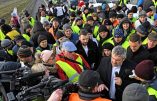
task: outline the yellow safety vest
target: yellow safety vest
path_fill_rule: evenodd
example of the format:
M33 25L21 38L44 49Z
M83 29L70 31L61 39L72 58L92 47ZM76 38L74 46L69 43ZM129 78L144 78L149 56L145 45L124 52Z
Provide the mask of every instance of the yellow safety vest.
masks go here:
M152 96L152 95L156 97L157 100L157 90L151 87L148 87L147 90L149 95Z
M122 5L123 1L122 3L123 0L120 0L120 6L122 6ZM124 0L124 2L125 6L127 4L127 0Z
M152 0L156 9L157 6L157 2L154 0Z
M32 27L35 25L35 20L32 16L31 18L31 22L30 20L29 23Z
M0 28L0 39L1 41L5 39L5 35L4 34L1 30Z
M82 17L84 22L88 21L87 20L87 17L89 16L93 16L90 14L88 14L86 18L85 14L83 14Z
M76 70L74 69L72 68L74 67L70 67L72 66L67 63L61 60L59 60L55 63L58 64L60 67L65 73L68 78L70 78L76 74L78 74ZM79 66L83 71L83 67L84 66L80 65L81 64L83 63L82 59L77 53L78 57L76 60L76 61L80 63L80 64L79 63ZM72 81L73 82L78 82L79 75L75 77Z
M78 9L74 10L70 8L69 11L71 12L75 12L76 14L77 10Z
M134 30L132 30L126 38L126 41L130 41L129 40L130 35L134 34L136 31Z
M93 34L95 38L97 37L99 28L100 27L96 26L94 28Z
M110 38L104 42L103 42L102 46L103 45L106 43L111 43L114 47L115 45L112 39L114 37L112 37ZM128 48L129 44L129 42L127 40L123 42L121 46L126 49Z
M11 40L14 40L17 35L21 35L20 34L18 31L14 30L11 31L6 34Z
M148 42L148 38L146 38L142 43L142 45L146 45Z
M11 50L7 50L8 53L13 56L13 51Z
M80 30L80 28L76 25L74 26L72 26L72 28L73 32L79 34Z
M30 41L30 37L26 34L22 34L22 35L26 40L27 41L29 42Z

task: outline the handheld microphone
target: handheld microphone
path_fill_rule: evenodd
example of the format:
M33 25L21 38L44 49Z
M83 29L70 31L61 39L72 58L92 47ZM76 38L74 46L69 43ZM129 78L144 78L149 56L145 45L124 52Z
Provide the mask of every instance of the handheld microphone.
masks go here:
M119 77L119 73L117 72L115 72L115 76L118 77Z

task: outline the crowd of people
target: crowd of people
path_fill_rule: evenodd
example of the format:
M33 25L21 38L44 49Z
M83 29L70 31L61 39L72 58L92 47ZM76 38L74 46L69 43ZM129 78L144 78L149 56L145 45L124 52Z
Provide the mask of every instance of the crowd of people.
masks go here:
M157 101L157 59L157 15L156 10L157 4L157 0L145 0L130 9L125 5L128 3L122 0L112 8L106 3L102 3L102 6L95 7L81 0L78 6L72 4L68 7L63 4L54 4L50 1L48 5L48 10L43 4L39 7L36 18L33 18L29 13L29 11L23 11L23 15L20 17L13 13L11 15L11 19L8 25L5 20L6 19L0 18L0 61L4 63L0 67L0 71L4 71L16 69L25 66L29 67L33 73L45 71L47 75L53 75L62 80L70 79L74 83L78 83L79 87L78 93L72 93L69 97L69 101ZM58 89L53 92L48 101L61 101L63 93L62 89ZM15 67L17 66L10 66L19 64L20 62L21 66ZM147 1L148 5L144 5Z

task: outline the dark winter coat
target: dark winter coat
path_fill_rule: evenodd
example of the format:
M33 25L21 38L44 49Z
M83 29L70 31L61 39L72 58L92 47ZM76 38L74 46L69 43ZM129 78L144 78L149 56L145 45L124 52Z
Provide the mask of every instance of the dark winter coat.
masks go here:
M149 59L149 52L145 49L144 48L142 45L136 52L132 52L131 47L130 49L130 45L127 49L127 59L135 63L136 64L137 64L144 60Z

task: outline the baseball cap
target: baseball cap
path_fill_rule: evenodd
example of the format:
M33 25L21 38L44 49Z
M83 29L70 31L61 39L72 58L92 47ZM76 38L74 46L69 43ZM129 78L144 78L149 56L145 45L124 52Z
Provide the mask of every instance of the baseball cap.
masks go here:
M76 46L74 45L75 44L70 41L66 41L62 43L62 49L63 49L69 52L72 52L77 50Z

